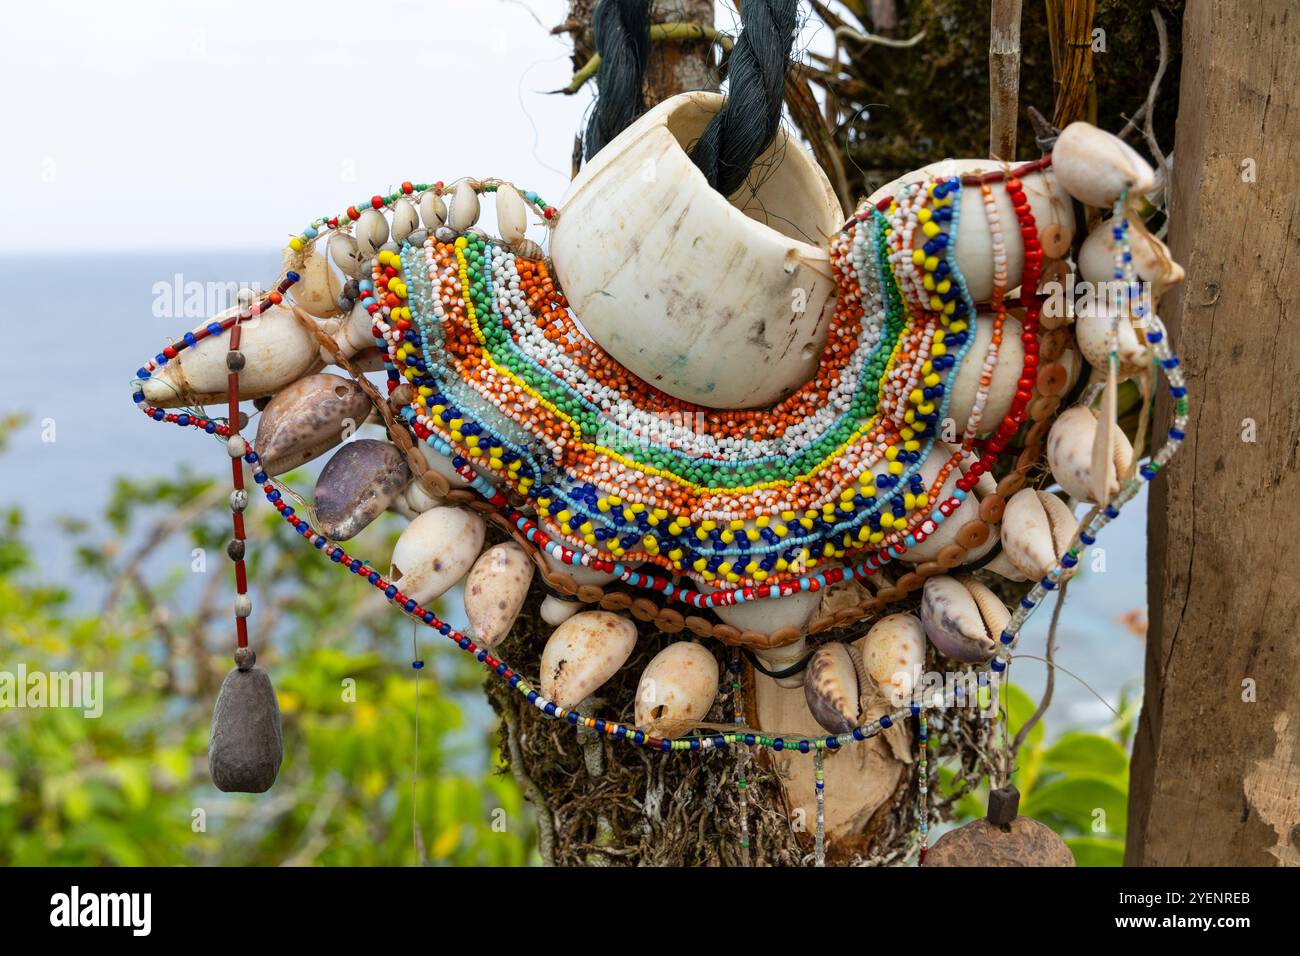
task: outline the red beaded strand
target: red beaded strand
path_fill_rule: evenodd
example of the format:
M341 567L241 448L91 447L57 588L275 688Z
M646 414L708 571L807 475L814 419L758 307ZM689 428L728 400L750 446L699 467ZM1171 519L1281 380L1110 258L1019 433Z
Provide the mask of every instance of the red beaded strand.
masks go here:
M231 504L233 536L227 547L227 554L233 562L236 586L235 616L236 620L236 662L243 669L251 668L256 656L248 647L247 619L251 612L251 599L248 593L246 558L246 530L243 513L249 501L244 476L244 457L251 447L241 434L239 376L245 365L245 357L239 349L242 332L241 323L260 314L264 308L262 302L254 302L239 309L230 324L227 356L227 424L223 430L231 460L232 478ZM291 272L266 299L267 304L279 304L285 291L297 280ZM172 355L165 349L163 354L171 359L177 351L169 345Z

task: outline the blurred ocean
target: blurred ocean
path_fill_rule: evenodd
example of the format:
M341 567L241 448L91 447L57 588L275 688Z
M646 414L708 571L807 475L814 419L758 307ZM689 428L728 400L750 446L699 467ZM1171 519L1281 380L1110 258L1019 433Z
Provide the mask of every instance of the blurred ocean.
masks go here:
M59 524L62 515L97 523L116 476L150 477L172 473L181 465L223 478L228 474L224 453L199 435L149 424L130 401L129 383L137 367L169 341L203 321L208 313L183 312L184 305L197 305L210 289L253 284L266 289L278 273L278 252L269 248L265 253L242 251L131 253L50 257L0 256L0 283L19 291L27 279L58 293L48 301L12 295L0 304L0 326L12 339L0 353L0 417L18 412L27 419L0 460L0 506L21 505L28 520L26 531L41 576L74 588L78 605L92 612L104 597L101 584L77 578L73 546ZM1145 535L1146 491L1099 538L1105 570L1095 569L1092 554L1070 589L1058 636L1058 677L1053 705L1046 718L1049 737L1068 728L1098 729L1109 723L1113 715L1097 695L1115 705L1122 689L1140 690L1144 647L1132 624L1145 620ZM1021 653L1042 659L1051 611L1050 601L1030 621L1020 647ZM1036 698L1043 688L1045 667L1039 660L1023 659L1012 664L1011 679ZM155 554L152 571L190 564L189 544L178 538ZM460 603L449 595L448 608Z

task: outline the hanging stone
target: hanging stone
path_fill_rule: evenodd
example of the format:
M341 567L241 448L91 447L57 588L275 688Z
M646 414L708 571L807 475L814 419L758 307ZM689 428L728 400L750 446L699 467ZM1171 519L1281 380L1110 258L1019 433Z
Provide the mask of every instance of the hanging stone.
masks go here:
M986 817L961 826L941 836L926 854L924 865L950 867L1072 867L1077 864L1066 842L1049 827L1031 818L1017 815L1020 795L1013 785L991 791Z
M224 679L214 708L209 747L209 770L214 784L223 792L262 793L274 784L283 756L280 710L268 673L255 666L255 655L250 649L240 648L236 653L237 666Z

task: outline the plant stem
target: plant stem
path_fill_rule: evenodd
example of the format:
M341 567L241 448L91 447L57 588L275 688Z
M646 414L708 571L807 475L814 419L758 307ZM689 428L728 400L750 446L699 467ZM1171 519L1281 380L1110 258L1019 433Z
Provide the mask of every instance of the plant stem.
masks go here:
M1053 609L1047 640L1045 661L1047 666L1044 693L1035 711L1018 731L1011 745L1009 758L1014 767L1015 755L1034 726L1042 719L1052 700L1055 680L1055 669L1054 658L1058 625L1065 602L1069 583L1068 578L1060 586L1057 601Z

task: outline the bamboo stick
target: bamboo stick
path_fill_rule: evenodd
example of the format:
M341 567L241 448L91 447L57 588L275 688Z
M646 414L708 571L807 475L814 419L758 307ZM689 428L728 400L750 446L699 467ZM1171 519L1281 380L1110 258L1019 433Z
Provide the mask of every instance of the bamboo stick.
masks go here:
M990 91L990 128L989 151L990 158L1011 162L1015 160L1021 55L1020 26L1023 0L991 0L989 59Z

